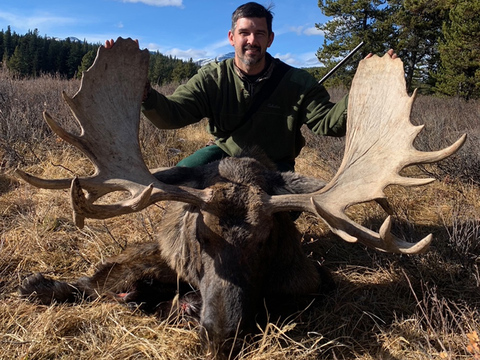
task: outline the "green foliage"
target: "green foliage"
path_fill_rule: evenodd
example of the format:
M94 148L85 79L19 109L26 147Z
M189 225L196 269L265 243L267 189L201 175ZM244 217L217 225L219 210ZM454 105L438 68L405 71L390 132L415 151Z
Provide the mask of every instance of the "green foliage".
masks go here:
M93 49L91 50L90 50L84 55L78 68L77 77L77 78L81 78L84 71L88 70L88 69L93 63L95 59L97 51Z
M2 64L19 77L36 77L44 73L57 74L70 78L74 77L84 55L96 46L83 42L69 39L63 40L40 36L37 30L27 32L25 35L19 35L14 32L8 27L6 31L0 31L0 53L3 54L2 59Z
M311 67L307 68L304 68L304 69L319 81L321 80L326 73L326 69L323 67Z
M171 75L173 83L174 82L180 82L191 77L197 72L198 68L198 66L194 63L192 59L191 59L187 62L182 62L176 66L173 70Z
M370 52L376 52L383 51L386 45L386 40L393 31L392 23L388 22L391 9L385 5L385 0L376 0L372 1L368 0L353 1L349 0L319 0L319 7L326 16L334 18L324 24L316 24L316 27L324 33L324 46L317 51L317 56L320 62L329 70L335 65L362 41L364 41L364 46L351 62L335 73L335 77L326 82L330 86L337 82L340 82L349 87L355 71L354 64L360 59L364 57Z
M480 0L361 0L357 1L343 0L319 0L319 7L324 14L332 19L325 23L316 25L325 35L323 47L316 52L320 62L329 70L357 44L362 41L366 43L360 56L364 56L369 52L383 54L390 48L394 48L404 63L407 92L416 88L425 93L435 93L460 96L464 98L478 97L480 84L480 48L478 40L480 32L480 23L478 19L480 12ZM338 71L332 79L327 81L327 85L340 84L349 86L354 74L356 60Z
M18 35L8 27L6 31L0 31L0 45L1 65L5 66L14 74L21 77L36 77L42 74L58 74L69 79L77 77L81 78L83 72L87 70L93 63L99 45L89 44L85 41L81 42L70 38L63 40L39 36L38 30L30 31L25 35ZM172 82L180 82L193 76L200 67L191 60L187 62L157 53L151 53L149 78L152 83L161 85Z
M192 59L187 62L168 56L163 55L157 51L156 53L152 53L150 57L149 74L148 76L151 83L159 85L165 85L172 82L178 83L193 76L199 70L199 66L194 63Z
M415 88L429 88L434 85L435 79L432 75L436 73L438 68L439 60L438 48L439 42L442 38L442 25L448 15L448 6L446 0L390 0L389 4L392 8L392 16L391 20L395 25L395 33L391 34L394 41L391 45L396 49L398 54L402 59L405 65L407 90L411 91Z
M440 46L440 51L441 65L438 75L436 89L439 93L451 96L458 96L467 99L480 97L480 45L479 41L480 33L480 23L478 19L480 12L480 1L476 0L456 0L449 14L449 21L445 23L443 27L444 39Z

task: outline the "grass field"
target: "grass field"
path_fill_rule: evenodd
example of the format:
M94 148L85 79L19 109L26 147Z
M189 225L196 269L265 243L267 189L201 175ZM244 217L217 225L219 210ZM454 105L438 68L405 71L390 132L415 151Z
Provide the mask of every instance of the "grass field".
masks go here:
M338 289L317 300L301 313L292 314L270 324L242 352L241 359L457 359L480 360L480 102L418 97L412 113L412 122L427 125L415 145L422 150L438 149L451 143L463 133L468 133L467 143L457 154L435 166L408 168L405 173L433 177L438 180L424 187L408 188L392 186L387 189L388 198L395 211L393 231L399 236L413 241L433 232L434 240L429 253L409 256L378 253L356 244L345 243L331 233L320 219L304 212L296 222L303 234L305 251L331 269ZM56 279L69 280L91 273L94 264L111 255L119 253L126 245L155 240L163 204L158 204L138 213L107 220L87 220L85 228L77 229L72 221L68 192L37 189L18 180L13 173L16 167L47 178L89 174L94 168L77 150L57 140L43 122L41 113L45 108L68 129L76 131L69 113L60 96L62 89L72 96L80 83L47 76L32 80L19 80L0 70L0 359L205 359L194 323L179 321L162 321L104 300L76 305L39 306L19 297L16 288L26 276L39 271ZM210 140L202 124L175 131L159 131L144 121L141 126L141 146L149 167L170 166ZM342 158L343 140L317 137L305 132L308 144L297 161L297 172L328 179L333 176ZM356 221L377 230L384 218L383 212L375 204L361 204L350 209L349 214ZM340 89L332 89L332 97L337 98L345 92Z

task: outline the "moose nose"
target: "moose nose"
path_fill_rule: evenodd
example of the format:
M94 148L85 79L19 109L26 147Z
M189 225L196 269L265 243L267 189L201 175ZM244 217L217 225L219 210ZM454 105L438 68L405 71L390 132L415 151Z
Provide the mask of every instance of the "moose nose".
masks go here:
M206 320L202 323L202 327L200 331L200 337L202 344L206 351L212 355L217 360L234 358L239 352L242 346L243 339L239 333L237 328L230 330L218 331L218 325L214 321Z
M200 333L201 342L203 347L205 351L212 359L219 360L224 360L236 358L240 351L242 347L242 340L231 337L226 339L224 338L219 338L211 339L211 337L205 329L203 328Z

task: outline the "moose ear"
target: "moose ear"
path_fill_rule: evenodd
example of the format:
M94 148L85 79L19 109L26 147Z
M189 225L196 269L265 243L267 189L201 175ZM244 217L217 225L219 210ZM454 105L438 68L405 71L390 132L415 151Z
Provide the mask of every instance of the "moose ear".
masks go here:
M182 186L186 186L199 189L205 188L205 175L206 173L204 169L200 167L187 167L176 166L172 167L162 168L152 170L152 174L155 178L163 183L171 185Z
M198 189L204 189L214 184L219 181L219 161L215 161L204 165L193 167L189 167L177 166L152 169L152 175L158 180L165 184L188 187Z
M301 175L297 173L291 172L283 172L280 174L283 180L283 186L276 186L274 190L275 195L290 194L296 194L311 193L319 190L325 186L326 182L320 179Z

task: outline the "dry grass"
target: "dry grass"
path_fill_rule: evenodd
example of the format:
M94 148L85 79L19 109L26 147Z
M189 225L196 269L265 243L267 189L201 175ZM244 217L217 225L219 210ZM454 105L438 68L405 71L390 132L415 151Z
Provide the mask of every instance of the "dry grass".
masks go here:
M431 251L424 255L406 256L383 254L352 244L346 244L335 238L319 219L305 213L296 221L304 235L305 248L313 258L323 261L332 271L338 286L335 291L319 299L306 310L271 323L242 352L241 359L458 359L479 360L480 307L480 188L476 181L450 173L431 185L420 188L389 187L387 196L395 209L395 233L414 240L433 232L435 239ZM37 84L16 81L1 73L0 117L10 124L1 131L0 215L0 359L205 359L193 324L177 321L162 321L132 311L120 305L100 301L78 305L37 306L19 298L15 289L26 275L39 271L60 279L73 279L90 273L93 264L121 251L127 244L154 240L163 210L161 203L139 213L103 221L87 221L85 229L79 230L72 223L67 191L53 191L37 189L16 180L12 174L16 164L43 177L66 177L74 173L87 174L93 169L78 152L55 140L41 124L42 105L37 108ZM142 148L151 167L172 165L210 140L202 124L172 132L158 131L143 121L141 132ZM438 99L422 98L415 109L416 118L427 124L426 137L421 143L435 145L434 136L441 127L437 121L450 121L450 126L479 135L480 122L474 119L465 124L463 113L475 109L479 113L479 104L450 101L441 114L435 113L435 120L428 115ZM307 136L309 145L298 160L297 172L330 179L338 165L343 148L343 140ZM41 79L49 109L61 121L68 112L54 99L62 89L75 89L76 83L52 79ZM354 206L349 212L355 220L376 230L385 216L375 204ZM462 156L464 160L478 158L478 143L473 142ZM1 103L2 98L10 98L20 93L21 110L13 103ZM17 131L15 121L18 116L23 119ZM422 174L425 170L414 168L407 171ZM431 167L428 171L439 174L437 167ZM463 122L453 123L460 116Z

